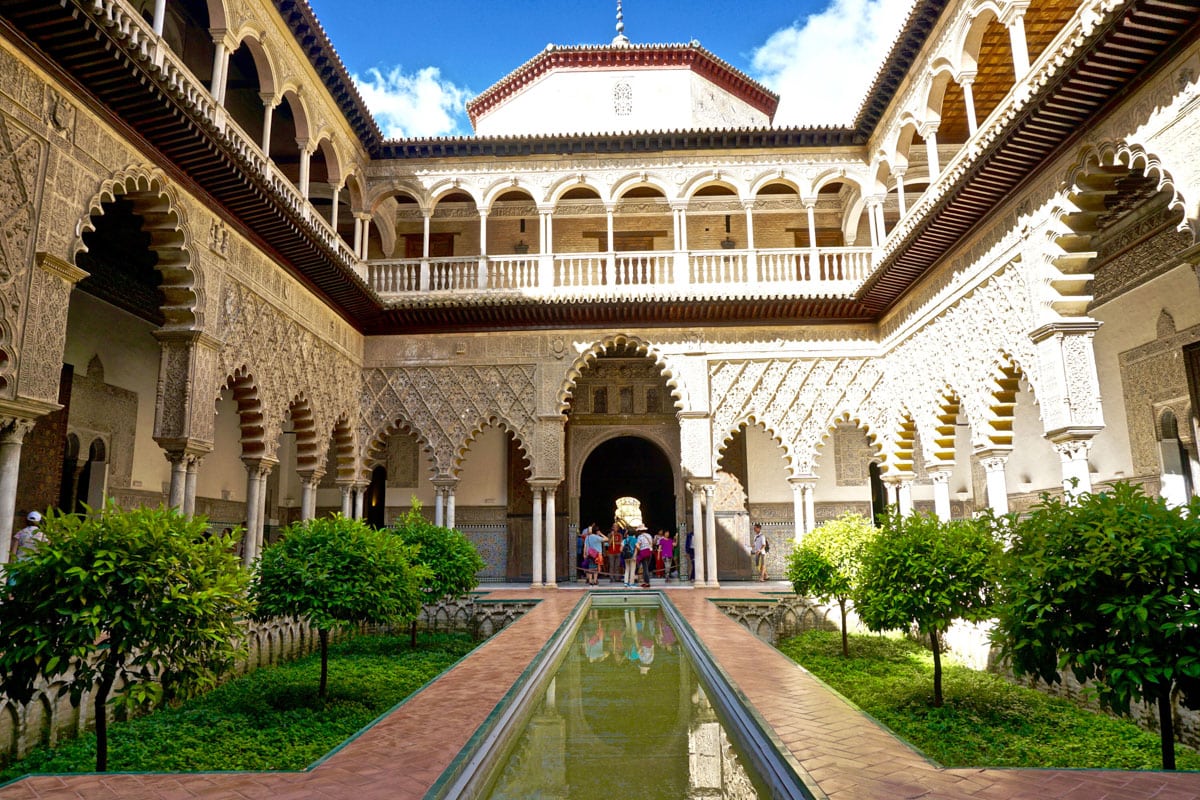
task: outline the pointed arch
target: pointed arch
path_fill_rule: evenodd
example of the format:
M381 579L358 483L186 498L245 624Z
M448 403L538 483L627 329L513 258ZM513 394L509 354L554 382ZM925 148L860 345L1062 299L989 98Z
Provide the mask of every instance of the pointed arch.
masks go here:
M131 204L133 213L143 219L142 229L150 235L150 248L157 256L155 268L162 276L161 290L164 296L163 313L165 330L204 330L204 301L203 274L199 267L194 240L184 207L177 192L157 169L134 167L122 171L103 183L89 202L86 211L76 226L76 235L71 257L88 250L82 234L96 231L94 219L105 214L104 204L123 198Z
M796 462L793 456L793 448L791 443L785 440L775 428L766 420L753 413L751 413L737 419L721 430L713 430L713 439L715 443L713 457L714 463L719 462L725 450L741 428L757 427L762 431L778 446L782 453L789 477L797 477L802 474L808 474L797 469Z
M534 460L530 445L522 434L521 429L505 416L496 412L479 417L469 430L463 441L455 448L451 471L455 476L459 475L471 445L484 431L490 428L495 428L510 434L520 453L527 472L532 476L532 471Z
M226 378L221 387L221 392L227 389L231 392L236 408L242 453L242 457L260 457L267 454L264 406L260 394L258 383L247 367L243 365ZM214 403L220 401L220 391L214 399Z

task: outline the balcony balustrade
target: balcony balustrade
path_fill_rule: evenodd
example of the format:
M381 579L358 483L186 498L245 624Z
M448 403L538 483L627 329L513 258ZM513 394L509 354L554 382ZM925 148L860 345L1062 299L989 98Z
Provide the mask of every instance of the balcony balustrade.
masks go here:
M383 300L416 299L425 296L472 296L477 301L489 295L574 296L583 299L636 299L650 295L661 298L697 296L752 297L766 292L804 297L846 297L852 295L868 277L875 263L876 251L863 247L785 249L595 253L564 253L533 255L469 256L420 259L377 259L366 262L367 283Z

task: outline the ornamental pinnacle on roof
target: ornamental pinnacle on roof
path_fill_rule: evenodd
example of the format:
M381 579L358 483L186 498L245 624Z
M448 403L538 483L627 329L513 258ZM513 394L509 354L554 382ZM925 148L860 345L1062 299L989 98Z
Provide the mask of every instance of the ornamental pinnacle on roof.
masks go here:
M611 42L612 46L628 46L631 42L624 32L624 27L622 5L621 0L617 0L616 28L617 34Z

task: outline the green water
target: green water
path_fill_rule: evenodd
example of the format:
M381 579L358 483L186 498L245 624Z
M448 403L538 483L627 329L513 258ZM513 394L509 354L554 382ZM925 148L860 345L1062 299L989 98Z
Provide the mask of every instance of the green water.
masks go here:
M659 608L590 608L568 653L539 699L524 729L514 741L482 796L494 800L552 798L620 800L697 797L754 798L770 796L761 783L744 768L745 761L731 744L672 629Z

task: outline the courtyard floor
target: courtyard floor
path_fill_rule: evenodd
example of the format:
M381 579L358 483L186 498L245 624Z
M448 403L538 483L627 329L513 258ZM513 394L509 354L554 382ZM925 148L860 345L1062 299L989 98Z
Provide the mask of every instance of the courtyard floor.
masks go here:
M786 583L725 584L719 590L655 584L665 590L727 674L807 772L819 796L837 800L874 800L978 798L989 800L1194 800L1200 797L1200 774L1075 770L942 769L929 762L720 611L708 598L753 598L763 591L787 591ZM337 798L404 800L422 798L580 599L584 584L570 583L557 590L485 586L491 599L540 598L540 603L390 715L304 773L97 774L27 778L0 790L1 798L165 800L247 798L286 800Z

